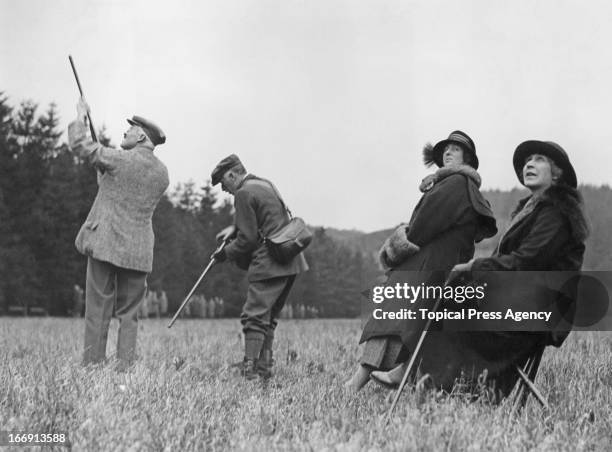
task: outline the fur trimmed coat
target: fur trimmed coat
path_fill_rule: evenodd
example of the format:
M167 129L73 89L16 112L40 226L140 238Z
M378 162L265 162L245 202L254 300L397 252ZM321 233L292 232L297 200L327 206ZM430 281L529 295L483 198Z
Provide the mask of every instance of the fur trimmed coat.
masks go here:
M551 187L540 197L532 211L512 225L502 238L497 250L491 257L475 259L471 271L577 271L581 269L588 229L582 206L582 198L577 190L565 185ZM479 375L486 370L489 382L495 386L498 395L507 396L512 390L518 378L515 365L522 367L531 356L541 352L546 345L561 346L569 332L474 332L466 333L432 332L423 345L421 371L430 375L438 387L449 390L462 371L468 375ZM520 211L529 198L520 201L513 217Z
M445 275L455 264L470 260L474 253L474 243L497 233L496 223L489 205L479 191L480 177L474 168L467 166L452 168L441 168L423 180L421 189L424 193L414 210L408 225L401 225L385 243L381 251L381 261L392 269L388 274L387 284L404 283L416 286L422 283L437 285L443 284ZM376 337L399 336L408 348L421 332L414 330L415 322L402 320L377 320L370 318L364 328L360 343Z

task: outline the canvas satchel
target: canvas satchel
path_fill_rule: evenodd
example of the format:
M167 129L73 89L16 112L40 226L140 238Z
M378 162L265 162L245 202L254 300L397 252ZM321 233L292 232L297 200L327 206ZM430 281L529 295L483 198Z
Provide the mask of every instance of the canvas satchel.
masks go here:
M290 262L311 243L313 235L302 218L293 216L290 210L286 205L273 183L265 179L258 178L248 180L252 183L262 183L271 187L281 204L288 214L290 219L289 223L273 234L269 236L265 237L260 229L260 235L268 250L272 258L277 262L284 265Z

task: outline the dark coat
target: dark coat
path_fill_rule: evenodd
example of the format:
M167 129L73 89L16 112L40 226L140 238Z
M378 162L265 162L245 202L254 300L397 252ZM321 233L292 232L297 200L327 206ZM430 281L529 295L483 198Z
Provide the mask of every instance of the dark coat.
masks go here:
M309 269L302 252L287 264L280 264L272 259L261 237L267 237L277 232L285 226L290 220L289 216L281 201L268 182L253 175L246 175L235 194L235 223L237 230L237 237L225 249L228 259L237 263L244 269L248 268L248 281L258 281L283 276L294 275Z
M386 284L405 283L416 286L422 283L442 285L444 281L444 273L448 271L456 264L473 258L475 242L494 235L497 231L494 218L488 203L482 196L478 188L480 180L474 169L472 175L467 175L463 172L450 172L443 167L438 174L449 174L437 181L432 188L424 194L414 210L406 232L407 239L420 247L420 251L389 272ZM360 342L376 337L387 336L400 336L403 343L409 347L418 337L421 325L414 321L396 320L398 321L370 319L365 326Z
M490 257L475 260L472 267L473 272L486 270L505 271L577 271L581 268L585 247L584 242L588 233L579 191L564 185L551 187L546 191L530 213L513 225L503 237L496 252ZM528 332L476 332L466 333L432 332L425 341L420 355L422 372L430 374L437 386L450 390L456 378L460 376L462 370L469 375L479 375L486 369L489 381L493 383L502 395L509 395L518 378L514 365L522 366L528 358L547 345L560 346L568 333ZM514 214L521 210L529 197L520 202Z

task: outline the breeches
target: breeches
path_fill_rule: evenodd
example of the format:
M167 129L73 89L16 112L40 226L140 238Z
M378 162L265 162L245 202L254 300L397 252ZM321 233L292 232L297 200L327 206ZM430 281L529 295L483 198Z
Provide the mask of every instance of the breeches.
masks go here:
M120 322L117 349L117 358L131 360L135 358L135 352L138 320L137 315L138 308L146 293L146 273L123 268L89 257L88 261L86 281L85 343L83 360L84 364L99 362L105 359L108 331L113 309L116 305L115 313Z
M241 322L243 326L243 332L252 331L256 331L265 334L269 332L273 332L277 325L277 318L285 303L297 275L289 275L250 283L248 289L246 301L243 307L241 315Z

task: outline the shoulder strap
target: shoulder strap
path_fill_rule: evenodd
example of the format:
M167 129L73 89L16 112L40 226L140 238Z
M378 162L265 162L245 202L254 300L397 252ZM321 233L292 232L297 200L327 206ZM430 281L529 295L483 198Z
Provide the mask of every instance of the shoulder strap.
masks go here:
M291 219L293 218L291 211L285 203L280 194L273 183L269 180L258 177L254 177L249 179L244 182L249 184L249 182L261 185L269 186L273 191L279 200L281 204L288 214Z

